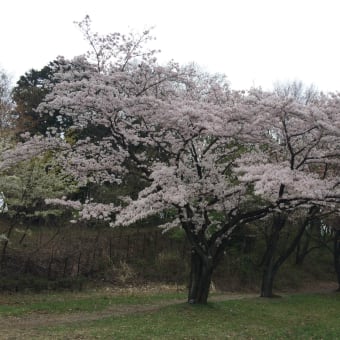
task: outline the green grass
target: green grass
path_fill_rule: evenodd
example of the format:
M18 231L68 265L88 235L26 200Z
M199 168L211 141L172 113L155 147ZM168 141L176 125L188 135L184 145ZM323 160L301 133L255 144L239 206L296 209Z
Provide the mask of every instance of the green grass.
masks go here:
M26 317L26 313L41 311L49 304L50 308L46 309L47 313L67 313L72 313L73 308L78 308L77 311L85 311L93 313L108 308L114 308L115 304L130 306L150 304L156 305L162 301L174 302L174 304L166 306L160 304L157 310L133 313L131 309L126 313L118 314L93 321L86 321L66 322L55 325L50 321L48 325L40 325L17 333L25 338L82 339L230 339L340 339L340 295L335 293L323 294L302 294L287 296L277 299L246 298L239 300L232 300L210 303L206 306L190 305L183 303L176 303L176 299L180 297L184 298L184 294L170 293L149 295L103 296L96 294L87 298L69 297L61 307L61 296L48 296L46 301L28 303L28 297L25 311L20 310L21 315ZM8 311L1 309L2 315L7 315Z
M178 299L185 299L185 294L176 292L154 293L148 294L135 292L119 294L110 294L100 290L98 291L89 291L85 293L75 293L67 292L32 294L15 294L4 296L0 296L0 316L14 316L18 317L23 316L28 313L45 313L54 314L80 312L97 312L118 305L141 305L154 304L163 301Z
M131 315L127 317L111 318L94 322L87 325L78 325L79 335L98 336L104 339L144 339L148 338L171 339L224 339L228 338L243 339L276 339L280 338L303 339L335 339L339 337L340 331L338 317L340 310L340 299L328 296L299 296L276 300L269 300L257 299L223 302L211 304L207 306L190 306L183 304L164 308L157 312L138 315ZM58 334L64 334L71 330L75 331L74 325L70 327L60 327L53 330Z

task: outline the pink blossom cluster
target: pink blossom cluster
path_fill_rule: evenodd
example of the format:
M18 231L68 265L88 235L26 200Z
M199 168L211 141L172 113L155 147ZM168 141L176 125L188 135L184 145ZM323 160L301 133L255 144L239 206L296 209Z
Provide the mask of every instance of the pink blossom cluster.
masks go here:
M49 200L48 203L56 203L76 209L82 219L96 218L111 221L111 225L128 225L152 215L170 211L164 227L182 226L198 249L206 247L206 237L217 247L222 246L235 227L278 209L285 209L288 201L289 209L316 204L339 206L340 200L339 167L340 153L340 94L321 94L307 102L279 93L270 93L255 89L248 91L231 91L225 76L207 74L193 65L182 66L172 61L163 67L158 64L153 50L146 49L144 44L151 39L148 31L138 36L113 34L102 37L90 31L90 22L88 18L79 24L92 49L90 54L72 60L60 59L60 71L56 73L51 92L39 108L40 112L55 113L72 120L71 131L76 134L92 127L100 129L102 136L95 135L75 140L61 135L34 136L1 156L0 169L4 169L20 161L37 155L51 149L57 150L59 163L83 186L88 182L105 183L120 183L133 165L138 168L147 184L135 200L127 199L118 208L111 204Z

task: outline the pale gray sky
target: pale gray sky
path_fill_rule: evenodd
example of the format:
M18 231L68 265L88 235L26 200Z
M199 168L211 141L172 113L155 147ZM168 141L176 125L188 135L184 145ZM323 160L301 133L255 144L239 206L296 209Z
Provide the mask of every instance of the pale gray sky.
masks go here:
M340 90L340 13L340 0L136 0L2 0L0 4L0 66L12 74L14 81L31 67L39 69L59 55L70 57L86 52L87 47L79 31L73 22L82 20L87 13L91 16L94 30L104 33L119 31L127 32L131 29L140 30L155 25L154 34L157 38L156 45L162 50L160 60L165 61L173 58L181 63L194 61L212 72L221 72L227 75L233 88L246 89L254 85L269 89L274 82L298 79L308 84L313 83L321 90L328 91Z

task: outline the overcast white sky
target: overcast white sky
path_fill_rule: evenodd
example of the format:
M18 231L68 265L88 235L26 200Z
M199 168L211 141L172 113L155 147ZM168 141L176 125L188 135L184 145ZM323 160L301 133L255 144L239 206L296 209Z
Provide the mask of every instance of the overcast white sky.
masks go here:
M162 61L173 59L183 63L194 61L212 72L221 72L227 75L233 88L246 89L254 85L269 89L275 81L302 80L307 84L314 83L321 91L340 91L340 0L135 0L0 0L0 66L12 74L14 81L31 68L39 69L59 55L70 57L84 53L87 47L79 31L73 22L82 20L87 13L92 18L94 30L103 33L119 31L127 32L131 29L140 30L155 25L154 34L157 38L157 47L162 50L160 57Z

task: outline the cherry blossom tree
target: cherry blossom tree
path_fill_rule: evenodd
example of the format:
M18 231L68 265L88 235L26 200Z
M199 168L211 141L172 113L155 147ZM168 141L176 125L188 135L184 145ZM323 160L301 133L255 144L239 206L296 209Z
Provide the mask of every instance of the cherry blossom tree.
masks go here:
M305 104L278 95L254 90L249 93L231 91L225 77L202 72L193 65L181 66L172 61L163 66L157 64L156 51L147 49L145 44L151 40L149 30L137 35L122 35L118 33L101 36L91 32L90 21L87 16L79 25L92 49L87 55L68 60L60 58L49 92L38 109L42 114L59 114L61 119L72 123L68 130L60 131L52 127L45 137L26 135L27 141L20 143L16 149L2 154L0 170L12 166L18 162L53 149L58 152L58 163L81 185L91 183L123 185L127 174L132 172L143 180L143 188L136 197L121 197L119 205L115 202L73 201L67 198L47 200L51 204L59 204L76 210L80 219L100 218L115 226L126 226L153 215L165 212L167 217L163 226L164 230L177 227L183 229L192 249L188 302L206 304L212 275L232 239L235 230L245 224L274 213L274 230L281 230L289 210L308 209L315 203L327 207L338 202L339 180L334 176L338 151L338 133L337 98L324 98Z
M71 76L68 70L61 74L65 81L60 80L42 106L42 110L55 110L72 118L75 130L81 130L91 125L101 126L106 132L103 137L80 139L60 153L64 165L81 184L91 181L102 183L124 181L124 175L129 168L125 164L132 161L146 178L146 188L139 193L137 200L126 197L121 207L108 204L89 202L84 204L57 200L48 201L71 206L79 210L79 217L84 219L97 218L109 220L112 214L117 213L112 225L128 225L152 215L167 211L168 221L163 228L182 227L192 247L190 283L188 300L192 303L207 303L212 272L222 257L234 230L242 224L265 215L273 206L262 207L249 211L245 208L247 199L247 185L239 185L233 173L234 160L242 151L242 145L236 142L236 138L247 118L234 106L239 97L239 93L231 93L223 76L209 76L198 71L192 66L181 68L172 63L166 67L144 66L123 66L129 71L111 70L100 72L85 61L77 59L71 69ZM82 65L84 71L75 75L73 67L77 69Z
M311 97L306 101L279 93L265 93L261 91L253 90L249 95L245 103L248 107L248 111L254 118L251 129L248 134L248 140L255 145L254 149L240 158L239 162L242 175L241 180L254 185L254 192L269 202L277 202L280 208L273 215L272 226L268 235L267 248L263 260L264 268L262 281L261 296L268 297L273 295L272 291L275 275L280 267L296 247L308 223L319 213L328 212L337 208L340 196L338 173L340 134L338 96L323 95ZM290 214L298 212L305 215L305 219L292 242L284 255L277 256L280 233L287 224Z
M144 45L151 39L148 31L136 36L130 35L111 34L104 37L91 33L89 17L79 24L92 48L90 54L69 60L58 59L59 71L55 72L51 89L38 109L43 114L59 114L61 118L71 120L74 124L63 134L54 128L49 129L47 136L30 136L13 151L4 154L0 167L7 168L19 161L42 153L50 149L58 150L58 161L82 186L89 182L121 184L133 166L145 180L145 187L134 201L129 197L122 198L121 206L90 201L76 202L67 199L50 199L47 203L57 203L78 210L78 217L83 219L98 218L111 221L111 225L128 225L140 219L166 211L168 218L165 228L179 227L183 228L192 247L192 260L188 301L192 303L207 303L212 272L219 262L234 230L242 224L265 215L273 206L256 207L250 211L246 208L248 200L248 184L239 184L233 170L235 158L242 152L242 146L236 138L249 118L245 111L239 110L237 106L242 94L230 92L227 80L221 75L210 75L200 71L193 65L181 67L173 61L164 66L158 65L155 56L156 51L146 49ZM84 132L94 126L100 129L102 133L90 136Z

